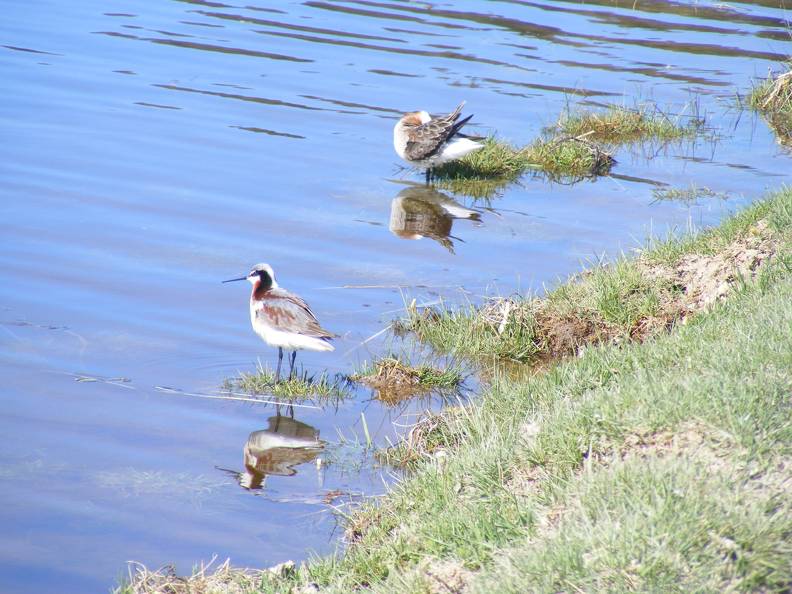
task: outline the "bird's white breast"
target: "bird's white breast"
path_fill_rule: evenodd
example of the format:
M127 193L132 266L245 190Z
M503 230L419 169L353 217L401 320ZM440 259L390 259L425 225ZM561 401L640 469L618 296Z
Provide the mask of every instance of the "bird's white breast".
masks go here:
M257 334L270 346L279 347L289 350L305 349L315 351L333 351L334 347L326 340L286 330L278 329L266 323L266 318L261 316L257 316L257 312L262 306L251 304L250 314L252 327Z

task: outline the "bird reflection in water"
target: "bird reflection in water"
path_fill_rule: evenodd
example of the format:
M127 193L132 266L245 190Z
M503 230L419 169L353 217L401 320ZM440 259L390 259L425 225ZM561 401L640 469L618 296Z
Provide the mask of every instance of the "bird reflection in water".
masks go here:
M480 212L463 206L445 194L427 186L412 186L402 190L392 202L389 229L395 235L404 239L420 239L427 236L437 242L454 254L453 240L463 241L451 234L454 219L467 219L480 223L481 217Z
M324 444L319 438L319 431L311 426L288 417L277 415L268 419L268 429L251 432L243 451L244 470L239 476L239 484L246 489L262 489L267 475L291 476L298 472L293 468L300 464L313 461L323 450Z

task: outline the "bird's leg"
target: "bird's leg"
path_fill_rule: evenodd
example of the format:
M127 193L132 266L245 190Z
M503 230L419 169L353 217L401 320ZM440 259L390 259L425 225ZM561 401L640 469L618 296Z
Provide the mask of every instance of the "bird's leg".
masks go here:
M296 358L297 353L296 349L295 349L290 356L290 371L289 380L291 380L293 376L294 370L294 366Z
M278 363L276 371L275 381L276 385L280 380L280 376L283 354L283 352L282 347L278 347L279 356L278 359Z

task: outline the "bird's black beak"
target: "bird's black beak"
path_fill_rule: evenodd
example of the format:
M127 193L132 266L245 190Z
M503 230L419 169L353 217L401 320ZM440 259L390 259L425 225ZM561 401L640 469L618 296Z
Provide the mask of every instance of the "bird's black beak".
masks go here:
M247 280L247 278L246 276L242 276L244 277L235 278L222 281L222 283L225 283L238 281Z

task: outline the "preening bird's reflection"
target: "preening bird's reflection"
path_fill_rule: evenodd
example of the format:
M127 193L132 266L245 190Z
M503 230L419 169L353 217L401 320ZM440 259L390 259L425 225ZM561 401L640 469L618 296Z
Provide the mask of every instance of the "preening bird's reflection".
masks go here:
M392 203L389 228L394 235L404 239L419 239L427 236L437 242L454 254L454 245L452 240L463 241L451 234L454 219L467 219L477 222L481 220L480 212L463 206L447 195L429 186L412 186L401 190Z
M267 475L291 476L298 472L293 468L300 464L313 461L323 450L324 444L319 438L319 431L311 426L288 417L278 415L268 418L268 429L251 432L245 445L243 454L244 470L239 476L239 484L246 489L259 489L263 487Z

